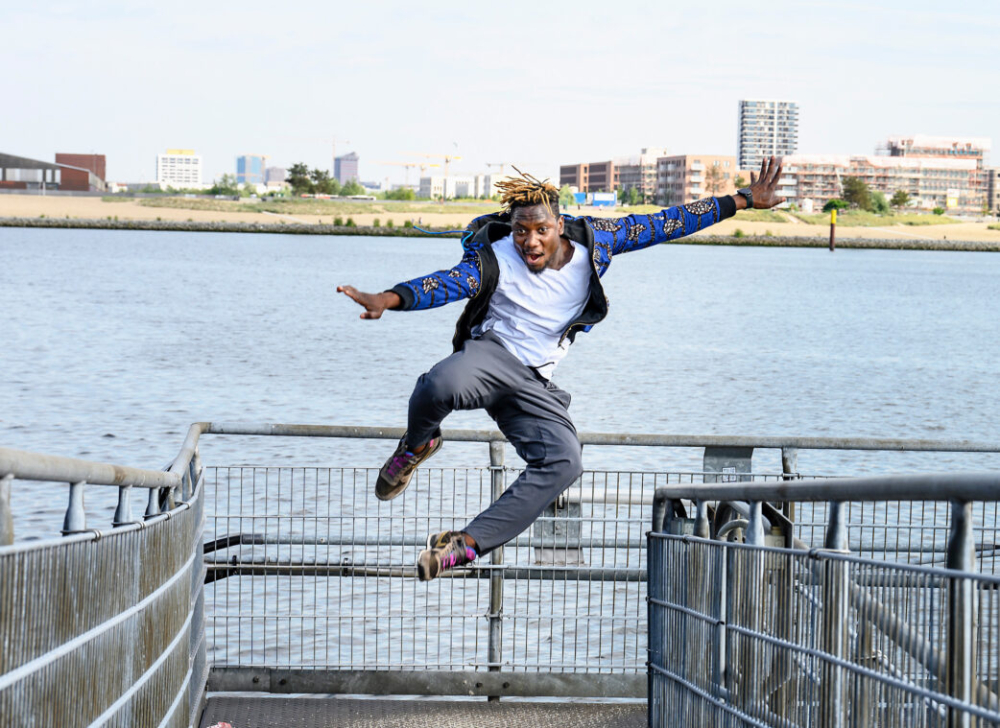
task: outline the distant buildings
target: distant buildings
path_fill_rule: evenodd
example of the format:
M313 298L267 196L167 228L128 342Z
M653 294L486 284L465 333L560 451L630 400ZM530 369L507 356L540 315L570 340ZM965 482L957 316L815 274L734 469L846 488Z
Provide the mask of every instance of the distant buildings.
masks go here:
M658 204L669 205L684 204L708 197L732 194L736 191L735 179L738 175L736 157L713 155L676 155L658 159L657 164L656 189L655 199ZM749 185L749 178L746 174L745 181Z
M581 163L560 166L560 187L567 185L576 188L580 192L586 193L604 191L613 191L619 187L619 177L613 160L599 162Z
M657 160L667 155L664 148L647 147L642 149L638 156L618 158L606 161L586 163L579 163L560 166L559 186L569 186L582 193L611 192L621 189L637 189L642 200L651 202L655 198L657 179Z
M991 167L985 168L986 184L986 202L990 214L1000 216L1000 167Z
M262 155L240 155L236 161L236 181L240 184L249 184L262 185L266 183L265 172L267 157Z
M176 188L193 188L202 186L202 158L191 149L168 149L165 153L157 155L156 162L156 182L163 188L171 187Z
M421 177L416 193L416 197L429 199L478 198L489 198L497 193L496 184L504 178L500 175L494 174L481 174L472 176L429 176Z
M104 179L88 167L74 165L59 161L61 159L83 159L95 168L104 171L104 155L77 155L57 154L57 162L53 163L0 153L0 189L23 190L51 190L104 192L107 188Z
M97 184L93 178L103 182L107 179L106 172L106 155L90 154L56 153L55 158L56 164L63 166L60 189L78 191L92 191L99 189L103 191L104 187Z
M655 199L657 182L657 170L658 160L667 156L666 148L642 148L639 156L614 160L619 182L619 188L625 190L634 189L638 190L641 202L651 202Z
M798 103L790 101L770 100L739 100L737 152L737 161L740 169L751 170L759 169L764 158L771 156L785 156L795 154L798 146Z
M359 158L356 152L350 152L350 153L334 158L334 176L341 185L345 184L350 181L358 181L359 177L358 168Z

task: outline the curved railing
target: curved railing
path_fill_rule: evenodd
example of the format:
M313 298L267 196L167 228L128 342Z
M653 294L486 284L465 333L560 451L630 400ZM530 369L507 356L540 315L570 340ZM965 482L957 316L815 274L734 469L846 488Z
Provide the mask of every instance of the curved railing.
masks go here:
M1000 494L1000 472L903 475L837 479L669 485L656 490L652 531L649 536L650 722L652 726L693 726L722 723L743 726L1000 726L1000 597L1000 575L976 573L976 553L999 545L985 542L984 514L995 515ZM851 553L847 504L945 502L952 513L944 568L863 558ZM796 537L783 512L825 502L826 534L821 548L810 548Z
M51 726L195 726L203 704L207 670L204 634L202 535L204 513L200 467L194 450L182 454L167 471L155 471L0 448L0 539L0 590L0 725ZM11 486L29 487L32 481L68 482L70 492L62 539L12 544L14 527L9 508ZM87 487L119 487L119 502L110 528L95 528L88 524L83 505ZM133 489L147 490L145 515L133 517L131 499Z

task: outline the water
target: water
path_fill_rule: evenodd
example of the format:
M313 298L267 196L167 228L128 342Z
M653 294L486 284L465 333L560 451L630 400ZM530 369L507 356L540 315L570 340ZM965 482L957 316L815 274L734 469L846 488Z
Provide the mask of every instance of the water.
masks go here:
M0 229L0 445L158 469L174 458L190 422L235 420L401 426L415 377L448 353L458 305L414 314L389 312L379 321L360 321L358 307L334 290L339 283L377 291L403 279L451 265L459 259L458 240L24 229ZM571 412L580 431L888 437L998 440L1000 333L997 308L1000 255L985 253L706 247L671 245L616 258L604 282L612 305L609 319L578 340L554 379L574 396ZM391 444L208 436L202 441L205 463L379 465ZM998 456L806 452L799 461L802 472L869 472L905 469L977 469L1000 466ZM57 533L66 493L64 487L14 487L15 523L19 539ZM700 453L588 448L584 463L591 468L698 469ZM479 466L487 460L485 445L448 444L435 463ZM493 428L484 412L453 414L447 427ZM113 495L104 496L88 493L88 510L106 524ZM776 468L777 452L758 451L754 469Z

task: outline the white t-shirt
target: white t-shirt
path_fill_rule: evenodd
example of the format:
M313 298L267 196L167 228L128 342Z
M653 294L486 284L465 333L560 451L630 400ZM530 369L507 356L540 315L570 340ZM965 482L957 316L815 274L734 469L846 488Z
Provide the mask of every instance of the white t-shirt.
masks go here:
M517 251L511 234L492 245L499 264L499 281L490 302L486 317L476 332L476 336L491 329L507 348L524 364L534 368L545 378L550 378L556 365L568 353L569 339L559 342L566 329L581 313L588 299L591 268L586 247L571 241L574 256L560 270L547 268L539 273L531 272Z

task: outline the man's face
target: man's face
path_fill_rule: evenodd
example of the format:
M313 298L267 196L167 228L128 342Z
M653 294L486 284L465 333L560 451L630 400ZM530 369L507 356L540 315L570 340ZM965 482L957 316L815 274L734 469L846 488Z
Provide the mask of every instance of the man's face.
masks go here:
M562 236L564 229L564 223L561 216L557 218L542 204L529 207L519 207L514 210L512 216L512 229L515 246L518 252L531 272L539 273L551 265L554 257L558 259L561 254Z

